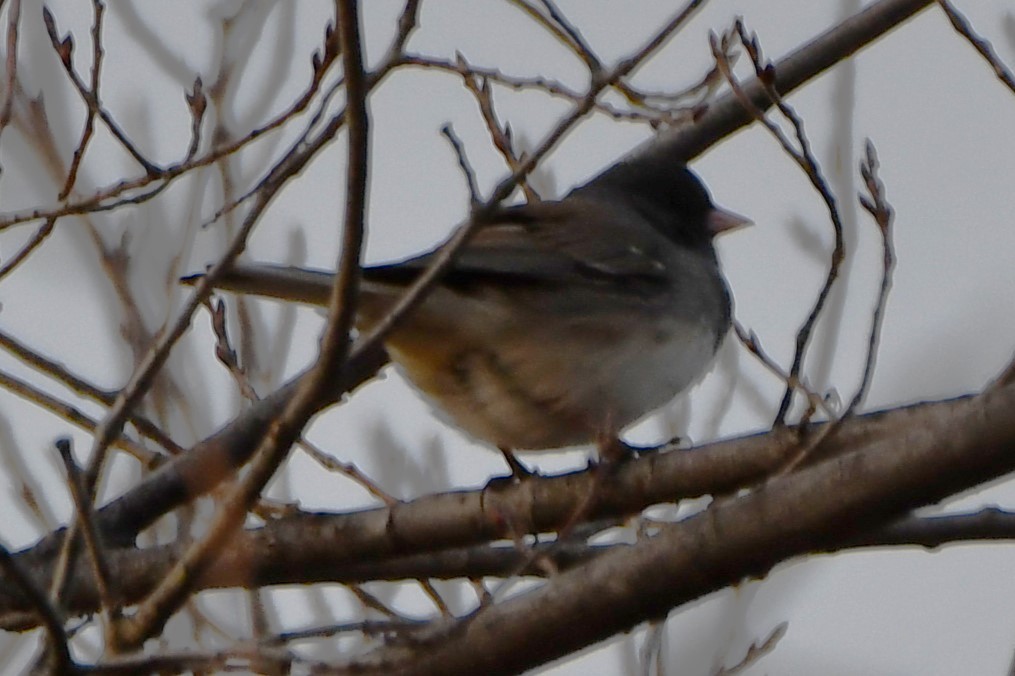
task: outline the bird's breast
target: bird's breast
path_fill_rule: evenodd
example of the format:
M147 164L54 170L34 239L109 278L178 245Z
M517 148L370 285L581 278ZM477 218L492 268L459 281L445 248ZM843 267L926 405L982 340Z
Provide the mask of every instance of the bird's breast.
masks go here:
M696 381L710 365L719 342L715 326L703 321L686 321L664 315L627 321L604 317L566 318L547 317L521 326L491 326L488 331L472 331L470 336L432 329L426 336L418 330L398 331L389 342L389 351L407 378L459 427L471 436L494 445L522 450L559 448L593 442L601 433L615 433L662 406Z

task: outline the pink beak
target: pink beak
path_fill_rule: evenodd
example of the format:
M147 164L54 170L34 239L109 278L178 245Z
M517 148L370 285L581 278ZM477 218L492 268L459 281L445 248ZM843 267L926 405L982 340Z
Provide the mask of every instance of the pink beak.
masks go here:
M708 226L710 233L714 236L749 225L753 224L752 220L727 210L716 207L708 214Z

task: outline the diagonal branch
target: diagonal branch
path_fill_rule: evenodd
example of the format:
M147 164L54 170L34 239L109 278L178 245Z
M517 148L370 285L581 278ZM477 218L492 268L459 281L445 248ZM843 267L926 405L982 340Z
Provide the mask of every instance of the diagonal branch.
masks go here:
M837 24L774 63L775 77L771 84L780 95L785 96L816 76L870 44L933 3L936 0L878 0L855 15ZM741 104L736 96L730 93L711 103L703 113L695 118L694 126L678 128L651 142L641 151L687 162L704 153L719 140L754 122L754 118ZM755 106L766 111L772 103L761 82L755 79L743 84L744 90Z
M356 663L356 674L516 673L570 653L650 619L661 617L677 606L748 577L763 575L776 564L852 534L892 521L915 507L932 503L960 489L1015 470L1015 387L990 390L917 427L869 441L846 455L776 479L746 495L718 500L707 510L678 523L660 528L659 534L628 549L613 550L576 569L559 574L535 589L481 610L458 623L435 623L432 636L411 644L383 646ZM532 631L532 617L539 617L539 631Z
M252 584L334 581L362 582L377 576L418 574L432 577L457 574L496 575L504 569L470 551L468 560L442 559L458 550L534 533L558 531L570 521L577 507L587 500L598 474L591 469L531 479L522 485L494 485L478 490L428 495L406 503L389 503L384 507L339 514L298 514L274 520L259 529L239 535L222 554L220 570L201 575L198 586L231 584L228 571L248 571ZM804 428L780 429L707 444L693 449L649 454L616 467L608 482L600 482L588 511L593 523L627 518L652 505L705 495L734 496L744 487L759 486L799 450L799 443L822 434L832 423L816 423ZM951 448L953 432L959 441L969 435L1008 432L990 429L986 394L854 416L838 423L839 429L808 457L792 477L874 448L903 465L930 443ZM814 545L821 551L878 544L923 543L914 536L884 535L858 534L841 522L830 524L829 538ZM921 460L921 472L938 474L951 491L965 490L980 479L963 471L964 463L975 463L987 449L978 449L969 457ZM131 557L146 573L137 573L142 590L148 589L143 580L162 581L167 561L178 559L173 546L162 552L117 552L116 558ZM24 603L0 586L0 627L17 628L10 613L25 610ZM995 537L1013 537L1012 518L992 522L990 533ZM46 578L51 565L38 557L21 555L36 575ZM72 601L75 593L69 590L68 600L78 613L90 610L95 599ZM992 458L993 472L1005 472L1007 459ZM965 537L989 537L987 531L969 530ZM138 591L134 588L124 602L136 602ZM990 390L1008 392L1003 396L1015 398L1011 387ZM790 523L773 523L774 528L791 527ZM78 583L87 571L72 576ZM949 431L936 434L937 425ZM1013 446L1015 437L1004 437Z
M989 41L976 34L966 18L947 0L937 0L938 5L942 8L955 30L962 35L991 67L1000 81L1015 94L1015 76L998 57Z
M242 523L248 511L283 461L309 419L318 409L318 403L331 389L332 374L341 370L348 354L358 286L366 199L369 120L366 105L369 86L363 66L359 27L360 19L356 0L340 0L337 4L337 19L340 36L346 94L345 118L349 132L346 203L343 245L320 356L257 448L249 470L228 492L205 535L188 549L164 580L139 607L131 618L120 623L116 638L123 647L136 648L165 625L169 618L189 596L202 572L211 565Z

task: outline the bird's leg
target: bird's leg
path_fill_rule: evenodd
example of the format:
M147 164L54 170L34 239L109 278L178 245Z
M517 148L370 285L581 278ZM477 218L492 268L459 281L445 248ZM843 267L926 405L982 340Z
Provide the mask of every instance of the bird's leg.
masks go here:
M511 471L512 479L516 481L521 481L533 477L536 473L525 466L514 454L511 449L503 446L498 446L498 450L502 453Z
M600 461L590 458L588 464L592 479L588 492L584 495L564 525L557 532L558 541L563 541L570 537L574 528L585 521L591 513L606 482L610 480L617 468L625 461L633 458L632 448L620 439L616 427L612 423L603 426L602 430L596 436L596 444Z
M597 435L596 441L599 457L602 463L609 466L637 457L637 449L629 445L620 438L620 431L610 415Z
M637 457L638 453L641 449L630 445L625 442L614 432L605 432L598 435L597 441L597 445L599 456L603 464L610 465L626 461Z
M607 465L626 461L661 451L673 450L679 446L682 440L680 437L675 437L662 444L651 446L637 446L629 444L620 438L619 431L614 425L608 425L596 436L596 441L600 459Z

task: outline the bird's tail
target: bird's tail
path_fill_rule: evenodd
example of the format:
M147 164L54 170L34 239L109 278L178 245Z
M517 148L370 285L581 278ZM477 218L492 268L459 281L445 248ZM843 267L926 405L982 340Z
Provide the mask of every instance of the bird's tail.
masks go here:
M238 264L217 279L215 285L219 289L244 294L255 295L320 307L328 306L334 280L334 274L326 271L265 264ZM357 323L361 329L370 327L375 321L384 316L397 299L403 289L400 285L381 282L365 278L362 282L357 313ZM181 283L193 285L204 276L199 273L182 278Z
M319 306L327 306L333 283L334 275L328 272L294 267L263 264L251 265L238 264L217 279L215 286L220 289L239 293L271 297L287 301ZM199 273L182 278L181 282L188 285L193 285L205 275Z

